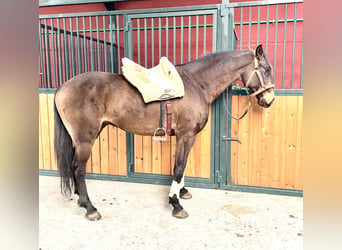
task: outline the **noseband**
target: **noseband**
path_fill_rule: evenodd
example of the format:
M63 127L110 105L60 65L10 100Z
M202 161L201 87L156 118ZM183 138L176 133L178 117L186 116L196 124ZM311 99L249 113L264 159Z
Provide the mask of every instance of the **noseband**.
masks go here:
M248 88L252 78L254 75L255 73L260 83L260 88L249 96L253 97L267 90L267 89L274 88L275 86L275 84L269 84L265 85L264 81L259 68L258 60L255 56L254 59L254 64L255 68L254 69L251 73L248 79L246 84L246 88Z

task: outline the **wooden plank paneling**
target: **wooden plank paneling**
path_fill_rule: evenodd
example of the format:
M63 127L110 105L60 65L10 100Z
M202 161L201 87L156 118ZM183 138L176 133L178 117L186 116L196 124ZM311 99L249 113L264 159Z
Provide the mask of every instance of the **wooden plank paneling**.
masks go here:
M92 152L86 167L88 173L114 174L115 175L127 175L127 164L126 133L122 130L108 125L101 133L93 145ZM54 132L53 130L54 126L54 116L53 112L54 94L39 94L39 168L47 170L58 170L55 161L53 140Z
M241 138L242 144L232 142L231 161L231 179L234 184L293 189L302 189L302 122L303 96L277 96L275 102L270 108L266 109L259 107L255 99L252 99L252 103L250 111L246 117L239 121L232 120L232 136ZM248 97L244 96L233 96L232 103L232 114L236 116L242 112L248 104Z
M151 136L140 136L134 135L135 172L157 174L173 174L176 143L176 138L168 136L167 140L163 142L153 141ZM209 117L208 122L203 130L197 135L196 140L189 154L188 160L185 172L186 176L210 178L210 153L211 129L210 114Z

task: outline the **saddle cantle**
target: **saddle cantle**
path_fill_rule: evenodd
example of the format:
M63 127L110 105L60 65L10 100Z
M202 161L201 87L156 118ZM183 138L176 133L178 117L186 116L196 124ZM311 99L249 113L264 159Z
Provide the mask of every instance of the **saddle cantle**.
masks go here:
M147 69L129 59L125 57L122 60L122 71L125 78L133 85L137 88L142 95L145 103L170 99L184 96L184 89L183 82L176 69L172 63L165 57L161 57L158 65L152 68Z

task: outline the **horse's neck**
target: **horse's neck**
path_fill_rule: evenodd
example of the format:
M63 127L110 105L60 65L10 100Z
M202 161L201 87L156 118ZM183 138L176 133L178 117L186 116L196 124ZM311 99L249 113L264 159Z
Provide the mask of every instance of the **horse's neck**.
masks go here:
M252 53L248 51L238 51L232 52L215 53L191 62L191 63L183 65L183 71L187 74L193 79L192 83L194 83L199 86L203 91L208 102L212 102L227 88L236 80L241 80L241 76L242 72L246 70L246 67L250 65L253 61Z

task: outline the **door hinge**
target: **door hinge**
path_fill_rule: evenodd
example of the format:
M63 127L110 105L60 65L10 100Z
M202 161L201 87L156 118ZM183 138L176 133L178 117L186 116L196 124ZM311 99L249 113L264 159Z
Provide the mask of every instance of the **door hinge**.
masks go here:
M240 139L236 137L231 138L233 137L222 136L222 140L225 141L236 141L240 143L241 144L242 143Z
M130 31L130 21L126 21L125 28L126 33L127 32Z

